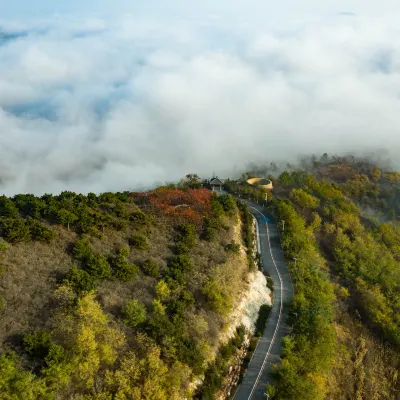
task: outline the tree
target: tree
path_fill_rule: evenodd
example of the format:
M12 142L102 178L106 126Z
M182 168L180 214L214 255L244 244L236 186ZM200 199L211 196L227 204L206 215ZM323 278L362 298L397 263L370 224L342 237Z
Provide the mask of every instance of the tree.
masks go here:
M73 267L66 275L64 281L79 295L87 293L91 291L95 288L95 281L93 277L89 273L84 270Z
M114 276L118 279L124 281L128 281L134 278L137 274L139 270L137 266L133 264L129 264L129 263L123 250L120 250L117 255L113 258L112 263L112 271Z
M291 177L289 172L288 171L284 171L279 175L278 180L281 184L286 186L290 184L291 182Z
M293 189L290 194L290 198L297 203L300 207L312 209L316 209L319 205L320 202L319 199L309 194L302 189Z
M81 261L85 261L89 260L92 256L93 255L93 251L89 243L84 239L79 239L75 244L73 248L73 256L77 259Z
M137 249L142 250L144 250L148 248L148 242L146 237L142 235L132 235L129 240L129 244Z
M380 169L374 166L371 172L371 177L373 181L378 182L381 178L382 174Z
M160 280L155 287L156 294L158 299L159 299L162 301L166 299L170 295L171 291L168 285L164 280Z
M93 254L89 259L85 267L85 270L92 276L99 279L105 279L111 276L111 268L105 256L101 254Z
M142 267L145 273L150 276L156 278L160 276L160 269L157 263L156 263L151 260L146 260L143 265Z
M78 218L75 214L65 209L62 209L58 211L57 216L58 223L62 224L63 225L67 225L68 231L70 230L70 224L73 224Z
M6 240L11 243L21 242L26 241L31 241L31 236L30 229L22 218L9 218L1 221L1 225L3 230L3 234Z
M7 197L3 195L1 196L0 197L0 217L12 218L16 218L19 216L19 212L13 201Z
M145 322L147 318L147 313L145 305L137 300L133 299L123 308L124 320L125 324L131 327L135 327Z
M26 225L28 226L31 233L31 235L34 240L41 241L46 241L48 242L55 239L55 233L42 224L37 220L31 217L28 217L26 221Z

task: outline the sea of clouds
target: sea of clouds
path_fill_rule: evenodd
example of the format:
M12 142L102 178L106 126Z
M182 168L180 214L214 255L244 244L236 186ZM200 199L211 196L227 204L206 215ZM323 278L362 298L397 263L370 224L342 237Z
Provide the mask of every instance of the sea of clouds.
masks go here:
M177 179L190 172L209 177L214 172L223 177L240 173L249 162L266 163L277 160L292 160L305 153L322 153L387 151L396 163L396 155L400 147L400 30L395 16L340 12L286 19L280 12L279 24L264 8L265 17L255 10L229 17L216 13L200 15L168 12L156 13L98 15L92 10L81 16L75 8L69 13L18 18L17 12L0 22L0 192L9 195L21 192L38 194L71 190L84 193L145 188Z

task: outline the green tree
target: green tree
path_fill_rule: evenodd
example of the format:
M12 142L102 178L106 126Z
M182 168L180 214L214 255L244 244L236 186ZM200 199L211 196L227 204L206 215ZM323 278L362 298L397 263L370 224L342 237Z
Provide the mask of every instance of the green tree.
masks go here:
M112 272L115 277L120 280L124 281L128 281L132 279L138 274L139 268L135 265L129 263L126 257L126 253L120 250L117 255L113 258L112 263Z
M95 289L95 282L94 278L89 273L84 270L73 267L66 275L64 281L66 283L79 295L87 293Z
M286 186L290 184L291 182L291 177L289 172L287 171L283 171L278 178L278 180L281 184Z
M11 218L16 218L19 216L19 212L13 201L7 197L3 195L1 196L0 197L0 217Z
M42 224L37 220L33 218L29 217L28 217L26 221L26 223L29 228L31 235L34 240L41 241L45 241L49 242L55 239L55 233L51 230Z
M3 231L4 238L9 242L12 243L27 241L31 241L31 236L30 229L22 218L8 218L0 221Z
M83 239L79 239L75 244L73 248L73 256L77 259L81 261L85 261L89 260L92 256L93 255L93 251L90 245L87 240Z
M162 301L166 299L171 293L171 291L168 285L164 280L160 280L155 287L156 294L158 299L159 299Z
M73 213L65 209L62 209L58 211L57 216L58 223L63 225L67 225L68 230L70 230L70 224L72 224L77 221L78 217Z
M154 277L156 278L160 276L160 269L158 265L158 264L151 260L146 260L143 264L143 266L142 267L145 273L146 274L152 277Z
M147 313L145 305L137 300L133 299L123 308L124 321L128 326L135 327L142 324L146 321L147 317Z
M129 244L133 247L140 250L144 250L148 248L148 241L146 237L142 235L132 235L129 240Z
M92 276L99 279L105 279L111 276L111 268L105 256L101 254L93 254L89 259L85 267L85 270Z

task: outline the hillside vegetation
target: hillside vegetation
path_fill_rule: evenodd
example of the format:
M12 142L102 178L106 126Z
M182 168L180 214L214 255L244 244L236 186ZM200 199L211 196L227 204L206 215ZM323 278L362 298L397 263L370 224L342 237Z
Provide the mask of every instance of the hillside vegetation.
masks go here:
M229 321L229 314L246 285L246 277L252 268L242 247L240 215L244 215L230 196L216 196L206 189L197 188L190 179L178 188L170 185L147 193L112 193L81 195L66 191L56 196L17 195L11 198L0 196L0 399L161 399L181 399L193 396L195 379L203 376L220 346L220 336ZM243 330L239 330L224 351L225 360L243 340ZM244 241L248 238L246 220L243 226Z
M319 160L315 157L303 160L301 167L287 166L287 170L276 173L278 167L272 163L267 169L259 168L256 174L262 170L274 183L274 198L269 203L272 210L285 224L280 225L282 242L295 286L295 295L292 304L290 322L292 333L283 340L282 361L276 368L274 385L267 388L270 397L276 399L396 399L400 394L400 218L400 174L394 171L382 170L370 162L353 158L331 158L325 154ZM242 182L228 183L229 190L260 201L264 196Z

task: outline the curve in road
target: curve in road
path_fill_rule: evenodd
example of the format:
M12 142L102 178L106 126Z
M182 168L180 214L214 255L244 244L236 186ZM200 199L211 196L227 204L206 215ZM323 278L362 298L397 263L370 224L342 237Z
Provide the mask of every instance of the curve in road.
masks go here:
M271 382L270 372L273 364L279 362L281 351L281 339L289 333L289 328L286 322L288 314L289 305L293 295L293 287L289 271L286 264L282 248L281 247L278 227L273 217L269 214L264 213L264 208L253 203L246 202L254 216L258 227L257 231L259 251L261 256L263 270L271 276L274 284L274 299L271 311L263 334L259 341L249 365L246 373L234 396L234 400L258 400L265 399L264 395L266 384Z

